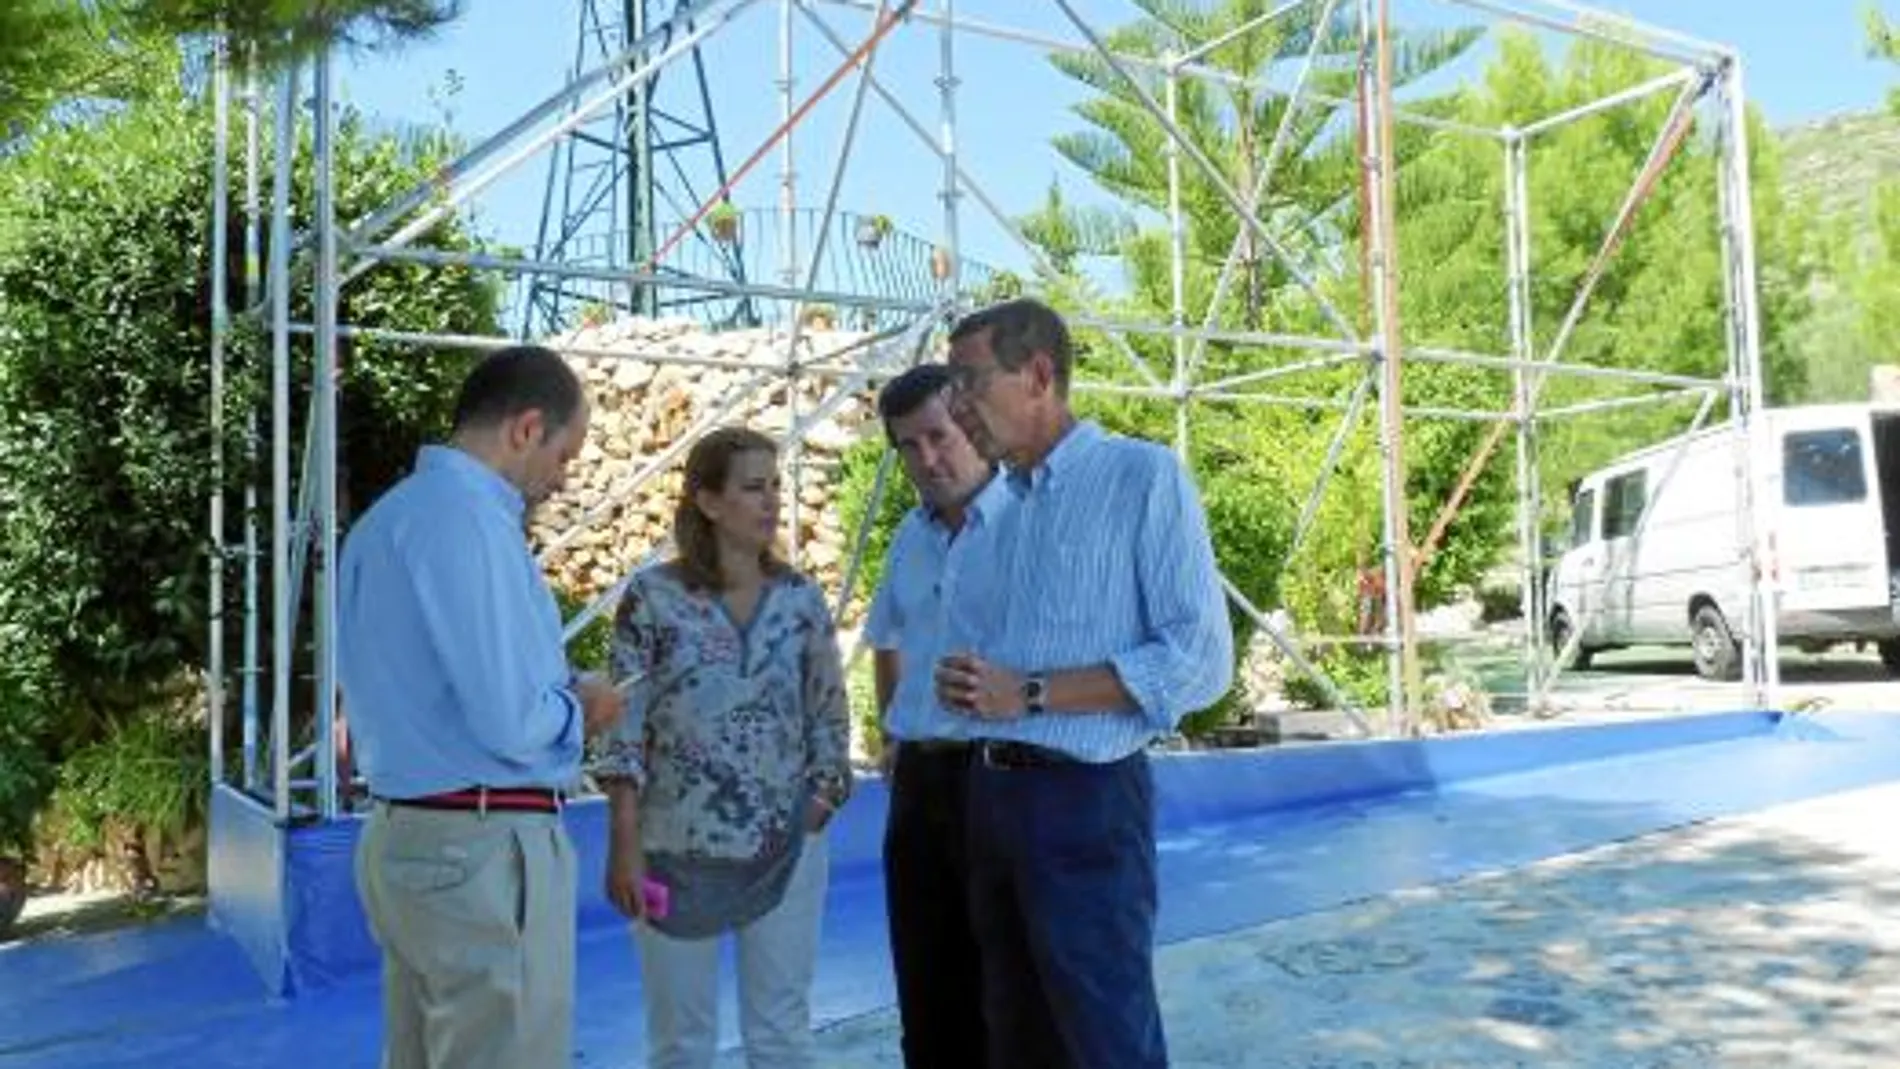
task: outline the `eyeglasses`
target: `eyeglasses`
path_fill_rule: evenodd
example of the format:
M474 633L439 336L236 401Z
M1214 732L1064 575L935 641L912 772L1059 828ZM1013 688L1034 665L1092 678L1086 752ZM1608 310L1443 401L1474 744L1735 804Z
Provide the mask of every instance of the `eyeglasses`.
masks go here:
M983 392L987 387L991 378L1003 369L994 363L979 366L973 365L950 365L950 392L953 398L960 395L974 396Z

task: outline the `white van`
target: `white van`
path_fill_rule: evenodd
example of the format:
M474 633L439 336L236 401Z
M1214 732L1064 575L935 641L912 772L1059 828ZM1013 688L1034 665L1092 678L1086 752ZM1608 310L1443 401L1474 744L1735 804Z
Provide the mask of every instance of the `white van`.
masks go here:
M1568 543L1548 581L1550 642L1559 650L1580 630L1575 665L1586 668L1596 652L1632 645L1690 645L1698 673L1709 679L1736 679L1742 661L1734 629L1745 626L1749 574L1741 526L1738 439L1730 424L1672 440L1627 456L1579 481L1573 494ZM1763 471L1766 566L1780 581L1779 631L1782 642L1813 650L1844 642L1874 642L1888 671L1900 675L1900 409L1900 405L1863 403L1790 407L1765 412L1770 441Z

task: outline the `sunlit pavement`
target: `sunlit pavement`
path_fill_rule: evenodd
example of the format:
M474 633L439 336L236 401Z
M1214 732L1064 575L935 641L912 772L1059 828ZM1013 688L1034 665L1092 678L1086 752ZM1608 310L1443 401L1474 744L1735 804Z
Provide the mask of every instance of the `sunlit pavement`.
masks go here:
M1625 1069L1768 1067L1892 1067L1900 1047L1900 835L1892 831L1900 787L1890 784L1643 837L1524 868L1382 897L1160 950L1158 968L1174 1066L1276 1069L1416 1069L1580 1066ZM819 1063L834 1069L899 1065L893 1012L846 1022L822 1033ZM737 1069L744 1059L729 1051L718 1064Z

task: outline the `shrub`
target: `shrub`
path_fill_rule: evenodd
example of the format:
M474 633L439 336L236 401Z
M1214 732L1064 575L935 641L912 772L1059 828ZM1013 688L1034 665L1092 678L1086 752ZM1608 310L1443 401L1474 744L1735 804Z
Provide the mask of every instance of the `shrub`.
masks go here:
M918 497L893 453L883 493L866 538L851 604L844 615L855 620L866 608L882 577L893 534L906 513L918 504ZM840 517L847 540L844 553L851 554L871 504L878 469L887 448L882 433L870 433L852 445L840 459L838 477Z
M49 658L24 628L0 618L0 648L7 652L0 660L0 857L25 852L30 844L35 813L54 783L55 773L46 741L52 731L51 710L56 707L57 695L47 692L53 681ZM7 597L0 589L0 605Z
M244 220L237 204L222 262L209 250L212 123L207 101L174 93L63 127L38 129L0 162L0 516L0 625L37 651L31 667L9 666L4 765L26 770L6 781L6 808L36 804L50 781L32 770L106 736L107 728L147 709L156 690L205 663L209 606L206 501L213 488L208 393L211 270L225 270L233 304L244 305ZM418 445L445 432L453 395L469 359L358 338L341 347L340 496L346 509L364 507L409 468ZM342 315L357 325L489 335L497 331L498 289L461 268L383 264L349 285ZM403 139L373 133L347 115L338 131L337 208L340 219L358 218L436 170L454 146L438 136ZM268 355L251 326L229 345L226 439L229 545L240 540L239 489L249 477L268 499L268 448L247 472L243 414L267 382ZM312 223L312 169L307 135L294 163L293 228ZM311 347L297 338L292 412L306 412ZM421 240L451 250L474 244L458 223L448 221ZM224 614L235 655L243 591L233 568ZM292 318L309 322L308 287L299 286Z
M121 832L145 841L176 842L203 821L208 781L207 743L204 728L174 708L144 708L113 723L102 738L77 750L62 763L47 817L64 846L95 851L105 846L109 833Z
M578 671L607 671L616 605L609 604L583 628L567 645L569 663ZM587 605L587 599L569 590L556 588L554 592L563 621L570 620Z

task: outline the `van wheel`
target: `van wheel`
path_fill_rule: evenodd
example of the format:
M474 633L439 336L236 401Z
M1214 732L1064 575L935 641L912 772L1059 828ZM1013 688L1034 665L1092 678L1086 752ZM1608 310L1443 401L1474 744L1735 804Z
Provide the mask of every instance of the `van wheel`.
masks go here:
M1549 639L1553 656L1560 655L1569 642L1574 631L1574 625L1567 611L1558 608L1552 615L1549 626ZM1595 651L1579 643L1570 667L1579 671L1588 671Z
M1878 642L1877 647L1881 662L1890 675L1900 676L1900 639L1887 639Z
M1695 611L1692 618L1692 638L1696 671L1702 678L1713 681L1732 681L1740 678L1741 651L1720 610L1712 605L1704 604Z

